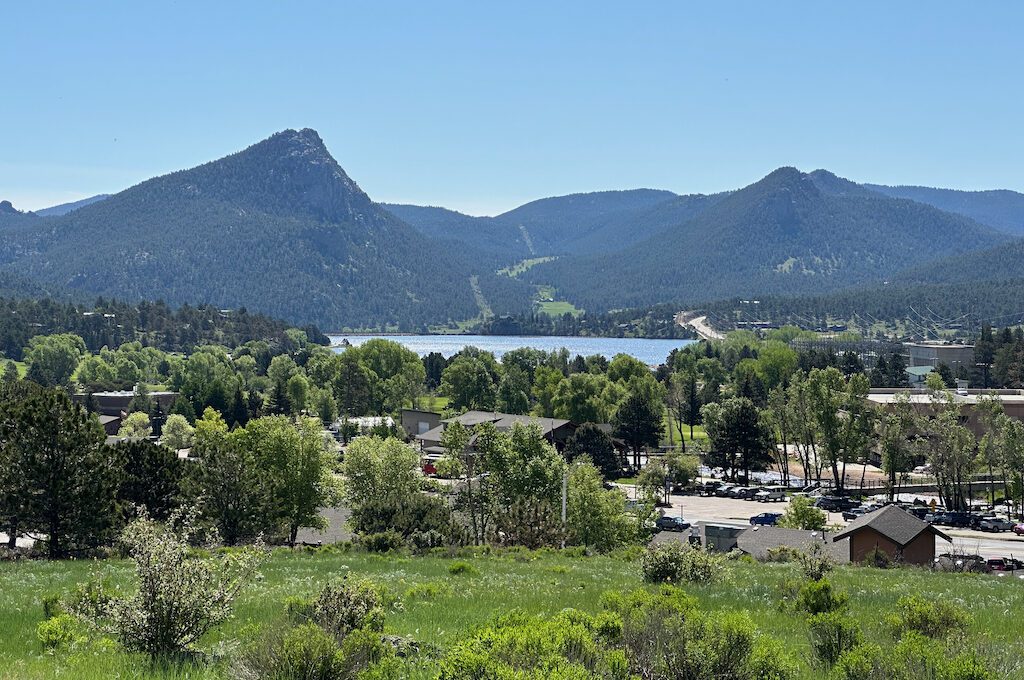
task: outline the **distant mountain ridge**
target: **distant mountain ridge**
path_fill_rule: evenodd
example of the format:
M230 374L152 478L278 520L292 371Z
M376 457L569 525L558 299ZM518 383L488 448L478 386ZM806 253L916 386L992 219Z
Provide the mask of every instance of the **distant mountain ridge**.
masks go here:
M99 194L97 195L71 202L64 203L34 211L36 215L43 217L50 216L61 216L77 209L108 198L111 194Z
M942 210L967 216L983 224L1015 234L1024 236L1024 194L1009 190L965 191L915 186L888 186L864 183L864 187L891 197L908 199L927 204Z
M745 188L705 196L644 188L541 198L496 216L476 217L439 207L375 203L342 169L314 130L286 130L225 158L149 180L111 196L100 196L31 213L0 202L0 291L48 291L81 299L99 295L128 300L150 299L247 308L274 316L331 329L364 328L418 329L427 324L453 325L482 315L527 312L534 298L552 296L593 312L663 303L691 306L734 296L807 296L892 283L892 288L1024 278L1024 240L1013 242L1013 235L1024 233L1024 195L1010 191L982 192L859 184L822 169L806 173L784 166Z
M372 201L340 167L314 130L287 130L223 159L153 179L59 217L38 217L14 230L0 231L0 261L6 270L42 285L64 286L77 292L129 300L160 298L172 304L209 302L228 307L242 307L298 322L314 322L326 328L419 324L471 318L480 312L471 277L495 309L523 309L529 296L520 283L493 274L464 254L425 237Z
M752 185L724 197L689 220L617 253L561 259L533 267L524 277L531 282L553 286L568 299L589 309L645 306L670 299L697 303L735 295L796 294L824 291L881 281L908 267L934 259L992 246L1010 240L1007 235L958 215L947 213L923 204L850 189L831 173L805 174L793 168L780 168Z

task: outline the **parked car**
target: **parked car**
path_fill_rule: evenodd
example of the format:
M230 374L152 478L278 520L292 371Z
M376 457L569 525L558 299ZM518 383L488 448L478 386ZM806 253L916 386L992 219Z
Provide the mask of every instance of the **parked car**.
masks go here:
M986 560L979 555L964 555L949 553L944 553L939 556L936 561L937 565L944 570L951 571L977 573L990 573L992 569Z
M841 512L860 506L859 502L853 500L845 497L837 496L822 496L815 502L815 506L823 510L830 512Z
M771 487L756 492L754 495L754 500L761 502L780 502L785 500L786 496L784 489L780 487Z
M690 524L681 517L663 516L656 519L655 526L658 530L665 531L676 531L680 532L690 528Z
M1024 568L1024 562L1013 558L994 558L986 560L988 567L993 571L999 571L1003 572L1008 571L1016 571Z
M1019 536L1024 535L1024 523L1017 523L1012 528L1013 533Z
M975 526L979 531L987 531L998 532L1009 531L1013 529L1015 524L1009 520L992 515L979 518Z
M758 489L754 487L741 487L734 490L734 497L745 500L754 500L755 495L758 491Z
M957 528L968 528L971 524L971 517L970 513L959 511L948 511L950 512L936 513L931 521L935 524Z
M922 520L926 521L926 517L930 514L930 509L926 506L909 506L904 508L908 513Z
M714 495L717 497L729 497L732 490L737 487L737 485L731 484L723 484L714 491Z
M709 496L713 496L717 490L722 486L722 482L713 480L705 482L702 485L698 485L698 492L702 495Z
M842 517L844 520L851 521L856 519L867 513L867 510L862 507L848 509L842 512Z
M776 526L778 522L782 517L782 513L770 512L765 512L751 517L749 521L751 525L772 526Z

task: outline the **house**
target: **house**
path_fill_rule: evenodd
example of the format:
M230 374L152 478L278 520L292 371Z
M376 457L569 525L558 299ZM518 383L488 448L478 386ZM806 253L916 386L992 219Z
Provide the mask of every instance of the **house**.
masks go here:
M120 391L111 391L93 392L92 395L97 411L100 415L117 416L127 412L128 407L137 394L132 390L122 390ZM178 392L168 391L154 391L147 394L154 402L159 404L164 413L168 413L179 394ZM76 403L85 404L89 395L84 393L77 393L72 397Z
M825 553L839 563L849 562L849 542L846 538L835 542L829 539L828 533L824 531L815 531L769 526L753 526L744 530L737 536L736 545L738 549L760 561L768 560L771 550L785 547L807 553L815 543L821 545Z
M120 429L122 418L118 415L99 415L98 418L100 423L103 427L105 432L108 436L116 435Z
M849 539L848 557L852 563L862 562L874 550L884 553L891 559L908 564L920 565L931 564L936 556L935 537L952 542L950 537L930 524L919 519L905 510L895 505L887 505L880 509L864 515L850 523L846 528L832 537L833 542Z
M927 376L934 372L934 368L930 366L912 366L905 369L908 384L912 387L923 387L927 382Z
M420 442L422 449L425 453L443 454L445 449L440 445L445 425L457 421L470 430L483 423L491 423L499 431L510 431L515 424L539 426L544 437L562 451L569 437L575 432L577 426L569 420L522 415L509 414L493 411L469 411L459 416L440 420L438 425L425 432L415 435L414 439ZM403 424L406 419L403 413Z
M442 415L435 412L416 409L403 409L401 412L401 425L407 437L411 439L419 435L421 435L441 425Z

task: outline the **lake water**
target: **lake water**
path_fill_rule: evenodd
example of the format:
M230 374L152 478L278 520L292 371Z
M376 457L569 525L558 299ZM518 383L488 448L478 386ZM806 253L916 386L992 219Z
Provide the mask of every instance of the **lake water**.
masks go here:
M629 354L649 365L656 365L664 362L672 349L684 347L696 341L689 339L655 339L619 338L541 336L439 335L330 335L331 345L340 345L344 339L356 346L372 338L385 338L399 343L422 356L436 351L448 358L470 345L492 352L499 358L507 351L518 348L527 347L548 351L566 348L572 357L578 354L585 356L597 354L610 358L619 353Z

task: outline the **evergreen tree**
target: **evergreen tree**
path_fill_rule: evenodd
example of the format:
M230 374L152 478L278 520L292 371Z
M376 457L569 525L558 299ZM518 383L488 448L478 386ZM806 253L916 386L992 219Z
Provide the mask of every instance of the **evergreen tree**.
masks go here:
M191 403L184 397L179 395L172 404L170 411L171 414L179 414L186 418L190 424L194 425L196 421L196 413Z
M131 507L138 506L145 507L150 517L163 521L179 503L180 485L183 475L183 463L176 453L165 446L146 441L129 441L116 444L113 449L122 466L123 473L117 498L130 514Z
M620 477L625 463L624 459L614 447L614 442L611 436L594 423L585 423L580 425L566 443L564 454L570 463L583 456L587 455L606 480L612 480Z
M249 420L249 411L247 406L247 402L240 387L236 387L235 393L232 399L232 403L230 411L230 418L228 418L232 427L245 427Z
M661 405L656 403L647 395L641 392L628 395L616 411L613 421L615 436L623 440L632 450L634 467L639 468L641 451L646 448L657 446L663 433L662 410Z

